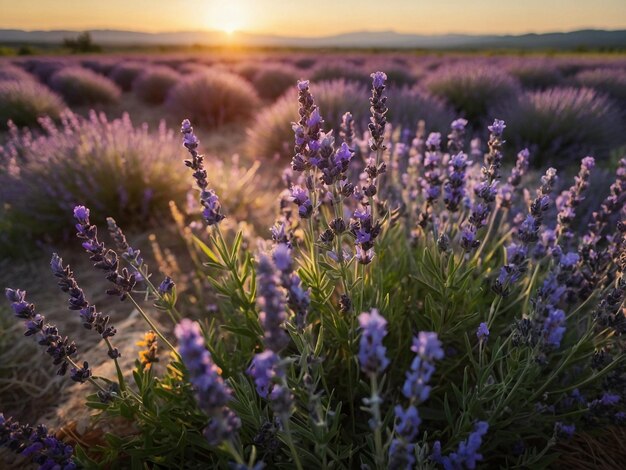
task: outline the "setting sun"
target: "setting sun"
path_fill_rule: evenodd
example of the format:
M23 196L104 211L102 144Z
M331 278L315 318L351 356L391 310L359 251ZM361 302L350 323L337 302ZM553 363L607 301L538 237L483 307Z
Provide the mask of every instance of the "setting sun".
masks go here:
M217 2L209 6L207 14L207 28L222 31L229 35L244 28L250 27L247 3L242 1L234 2Z

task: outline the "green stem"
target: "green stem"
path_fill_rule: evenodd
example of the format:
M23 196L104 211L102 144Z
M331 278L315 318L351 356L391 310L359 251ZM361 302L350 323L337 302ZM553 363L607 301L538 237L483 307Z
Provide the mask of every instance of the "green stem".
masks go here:
M283 426L285 433L285 439L289 448L295 463L297 470L303 470L302 464L301 464L298 453L293 441L291 432L289 419L286 416L283 420Z
M117 375L120 388L121 392L126 390L126 386L124 376L118 361L116 357L113 359L115 366ZM104 338L106 344L109 350L109 352L113 352L114 350L111 343L108 338Z
M370 403L371 409L375 423L374 435L375 443L375 452L376 468L380 469L384 467L384 460L382 440L381 423L380 401L381 401L378 389L378 382L376 374L370 374L371 388L371 392Z
M235 460L237 464L245 466L245 462L242 456L241 455L230 440L227 440L223 442L228 452Z

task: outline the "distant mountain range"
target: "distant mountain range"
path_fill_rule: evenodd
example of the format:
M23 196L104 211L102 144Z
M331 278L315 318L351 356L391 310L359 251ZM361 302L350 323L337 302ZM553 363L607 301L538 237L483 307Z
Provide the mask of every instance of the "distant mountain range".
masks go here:
M98 44L112 46L148 46L167 45L186 46L199 44L209 46L231 44L262 47L338 48L412 48L435 49L473 49L496 48L531 49L572 49L581 47L592 48L617 48L626 49L626 30L607 31L590 29L560 33L529 34L517 35L477 35L459 34L427 35L400 33L389 31L372 32L368 31L339 34L330 36L302 38L237 32L232 35L217 31L197 31L153 33L113 30L90 30L93 40ZM0 29L0 43L11 44L61 44L64 38L75 37L79 31L32 31Z

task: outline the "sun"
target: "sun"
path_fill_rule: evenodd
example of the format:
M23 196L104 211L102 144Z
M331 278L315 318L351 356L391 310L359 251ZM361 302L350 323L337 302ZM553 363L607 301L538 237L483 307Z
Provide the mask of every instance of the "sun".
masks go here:
M207 13L207 23L209 28L221 31L229 35L241 30L249 25L249 15L246 2L241 0L237 1L232 0L227 2L215 2L209 6Z

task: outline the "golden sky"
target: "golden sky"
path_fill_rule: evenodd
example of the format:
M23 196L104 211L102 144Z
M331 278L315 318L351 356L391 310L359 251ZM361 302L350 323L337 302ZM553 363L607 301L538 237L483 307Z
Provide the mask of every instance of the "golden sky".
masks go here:
M225 1L205 0L0 0L0 29L117 29L158 32L166 31L199 30L245 31L286 36L321 36L345 32L393 30L408 33L437 34L453 32L483 34L517 34L529 32L565 31L583 28L626 29L626 0L359 0L229 0Z

